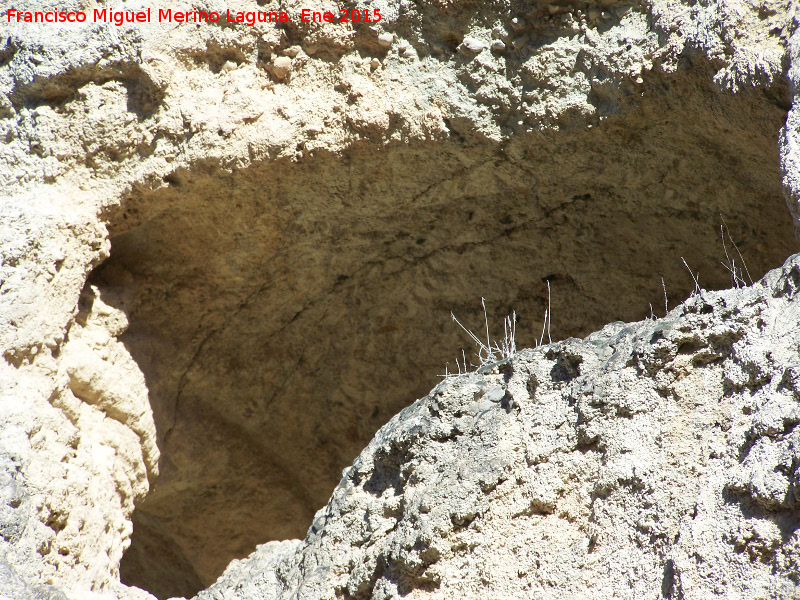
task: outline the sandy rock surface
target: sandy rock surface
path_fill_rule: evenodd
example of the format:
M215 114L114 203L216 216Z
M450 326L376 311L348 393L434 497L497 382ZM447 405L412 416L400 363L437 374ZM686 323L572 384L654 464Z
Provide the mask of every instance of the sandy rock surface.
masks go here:
M550 283L555 339L587 335L611 321L641 319L662 303L662 276L670 309L695 287L682 255L706 288L728 287L720 224L745 257L754 280L799 249L792 230L800 223L800 36L793 0L689 2L373 2L350 7L382 11L380 24L176 24L44 26L0 20L0 592L10 597L145 598L144 587L160 598L193 595L259 543L302 536L347 466L389 418L432 387L465 342L450 320L451 309L471 327L482 322L481 295L495 313L518 310L520 348L538 340ZM592 517L601 531L621 527L617 538L590 537L583 493L601 484L563 484L521 519L557 529L559 493L575 504L559 539L574 541L552 581L583 565L628 565L647 591L659 581L701 590L724 585L709 565L719 565L743 594L781 595L791 579L793 530L778 519L770 530L759 511L795 512L781 497L790 431L785 447L752 444L731 482L706 484L726 491L726 503L698 510L742 527L731 555L726 530L712 534L702 565L687 537L667 539L702 490L686 488L662 523L620 525L618 507ZM494 556L486 555L459 580L448 575L460 562L447 529L416 559L403 544L417 533L402 529L384 554L359 554L346 583L340 570L353 540L341 538L342 556L330 561L316 533L303 544L288 541L259 550L249 581L285 594L307 576L310 588L354 595L452 590L481 596ZM473 435L458 434L482 456L497 451L509 462L468 467L463 481L514 468L519 452L497 436L496 450L479 432L504 422L529 436L538 425L519 421L538 401L533 391L527 403L484 413ZM93 3L19 2L16 10L269 10L334 9L322 3ZM645 450L608 450L579 439L573 447L569 425L552 463L579 453L575 470ZM670 409L689 416L693 395L676 382L638 417L661 427ZM662 453L663 475L642 474L662 502L670 481L706 481ZM379 528L407 513L389 497L399 482L377 493L365 490ZM565 400L569 385L553 380L543 396L565 415L594 410L587 399ZM617 439L636 415L598 410L597 439ZM731 436L717 459L691 444L690 464L728 465L740 439ZM532 478L492 503L496 522L537 485ZM604 360L591 342L569 342L552 352L576 352L593 373ZM645 511L638 486L609 484L607 497ZM469 378L446 388L452 407L438 416L441 428L469 395ZM680 367L709 375L712 396L720 390L715 368L740 360L732 349L715 363ZM627 382L627 366L602 385L657 386L651 371ZM713 433L715 425L689 419L675 442ZM734 327L719 307L683 321ZM507 594L548 584L529 567ZM538 350L520 355L519 365L549 365ZM760 340L746 311L743 339ZM318 553L332 575L310 567ZM485 548L517 538L503 532ZM776 399L794 388L776 385ZM611 548L631 558L611 560ZM638 548L653 529L649 550Z
M222 577L196 600L249 600L259 598L698 598L794 598L800 591L800 403L800 254L750 288L698 293L661 319L612 324L580 341L574 338L518 353L511 358L445 381L389 421L347 470L326 507L318 512L303 542L273 542L259 547L247 560L233 562Z

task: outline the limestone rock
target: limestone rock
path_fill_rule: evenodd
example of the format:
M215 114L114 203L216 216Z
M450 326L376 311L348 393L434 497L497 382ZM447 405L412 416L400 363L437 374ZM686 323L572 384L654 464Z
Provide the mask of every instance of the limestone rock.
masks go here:
M476 38L466 37L463 41L460 47L469 53L479 53L487 48L487 44L483 41Z
M789 61L790 67L788 75L793 95L792 102L792 107L788 114L786 124L782 131L779 143L781 155L781 163L784 187L786 191L787 201L791 211L796 229L800 236L800 30L796 30L789 43Z
M291 69L292 65L292 59L288 56L282 56L274 58L272 65L272 71L278 79L284 79L287 75Z
M378 36L378 43L384 48L390 48L394 42L394 35L390 33L383 33Z
M149 594L119 585L119 562L129 543L134 503L142 500L158 473L159 452L155 440L155 429L143 375L117 337L128 325L123 313L104 303L95 289L83 294L81 307L68 331L69 340L61 346L58 363L52 356L32 357L50 386L39 390L32 386L43 379L4 376L0 381L0 475L4 501L0 522L3 539L7 543L0 564L8 573L0 583L21 591L11 593L11 598L24 598L23 589L38 599L35 591L53 588L52 599L61 598L56 592L60 589L72 600L95 598L88 591L102 588L119 600L152 598Z
M453 309L469 323L483 322L475 299L484 295L495 310L518 309L521 347L537 341L552 284L555 337L584 336L609 321L641 319L661 299L663 275L673 303L695 287L679 258L684 255L706 288L730 285L718 234L722 214L755 279L797 249L785 203L800 223L800 136L797 14L792 0L690 2L658 0L644 4L495 3L374 1L381 23L125 24L98 23L65 27L0 20L0 495L2 578L23 597L51 587L73 599L142 597L143 593L118 581L144 586L161 598L192 594L213 582L232 558L246 556L258 542L302 536L342 471L392 414L429 389L463 342L449 320ZM791 445L760 444L730 476L729 493L752 497L758 510L791 511ZM242 1L240 11L323 10L321 2ZM523 403L514 393L458 418L459 428L490 406L477 425ZM772 548L775 538L767 526L743 527L738 548ZM285 565L295 550L287 543L270 550L270 564ZM502 41L505 51L468 52L464 42ZM550 510L559 492L543 488L536 510ZM156 1L151 10L190 10L194 5ZM671 570L690 574L684 555L674 554ZM754 432L778 430L766 411ZM776 569L779 552L752 551ZM45 3L22 0L15 9L41 11ZM82 11L87 4L69 0L57 8ZM227 6L212 0L202 8L224 12ZM140 3L118 2L113 9L139 9ZM778 471L762 477L760 464L775 465ZM730 381L749 381L747 368ZM782 400L768 411L787 411Z
M794 598L800 591L800 530L797 522L800 488L800 254L752 287L716 292L701 291L661 319L611 324L583 340L571 339L520 352L508 361L443 381L426 396L391 419L343 475L327 506L318 512L304 542L273 542L259 547L247 560L233 562L218 582L197 596L197 600L254 600L258 598L559 598L629 599L667 597ZM487 415L477 418L468 408L487 380L515 399L514 405L489 407Z

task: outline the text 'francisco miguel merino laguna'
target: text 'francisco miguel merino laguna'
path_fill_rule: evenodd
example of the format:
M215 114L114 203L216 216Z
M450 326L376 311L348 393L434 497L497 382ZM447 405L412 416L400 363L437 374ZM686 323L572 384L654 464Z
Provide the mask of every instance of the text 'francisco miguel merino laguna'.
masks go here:
M264 11L232 12L228 9L224 15L216 12L192 11L174 11L170 9L158 9L157 14L149 8L138 11L116 11L109 9L93 9L90 21L88 11L19 11L11 7L6 14L8 23L69 23L100 22L121 26L127 23L149 23L153 21L171 23L215 23L219 22L240 23L252 26L256 23L285 23L294 21L287 12L279 11ZM376 23L381 21L380 9L341 9L335 12L301 9L298 21L305 23L336 23L353 22Z

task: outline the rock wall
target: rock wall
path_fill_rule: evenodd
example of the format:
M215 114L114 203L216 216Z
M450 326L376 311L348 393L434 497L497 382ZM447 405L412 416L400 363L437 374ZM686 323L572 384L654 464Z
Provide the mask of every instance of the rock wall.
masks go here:
M581 340L573 338L524 351L471 373L450 378L390 420L344 473L328 504L317 513L304 541L266 543L244 561L234 561L215 584L197 596L197 600L247 600L259 598L648 598L794 598L800 591L800 399L800 254L754 286L717 292L700 291L663 318L631 323L613 323Z
M794 220L796 230L800 209L800 139L800 103L798 99L800 95L800 34L796 31L789 41L788 48L789 71L788 75L793 96L792 108L788 115L786 124L782 131L780 143L783 184L786 191L787 201Z
M233 557L244 557L261 541L302 536L342 471L390 416L431 387L465 342L449 319L451 309L472 326L482 322L481 295L496 314L517 309L520 347L535 345L551 286L554 337L585 336L608 321L641 319L662 303L662 276L671 307L695 287L682 256L707 288L730 286L719 230L742 251L754 280L794 251L800 193L797 9L793 2L446 2L414 3L373 1L384 16L380 24L180 24L43 26L0 20L0 179L4 195L0 207L0 420L2 580L12 597L62 592L72 598L147 596L119 583L121 556L136 535L122 565L123 579L163 597L192 594L212 583ZM331 9L322 4L242 2L238 10ZM140 3L96 4L58 3L63 10L140 9ZM289 566L295 542L268 550ZM190 10L190 5L155 3L150 9ZM16 10L42 10L48 3L22 2ZM220 1L197 7L226 12Z

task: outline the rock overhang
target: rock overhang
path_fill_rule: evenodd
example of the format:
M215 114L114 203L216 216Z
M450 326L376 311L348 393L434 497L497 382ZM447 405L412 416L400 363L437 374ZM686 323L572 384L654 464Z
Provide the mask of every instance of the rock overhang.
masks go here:
M430 384L390 373L390 385L366 389L376 355L406 373L434 372L451 353L421 348L432 330L460 345L444 327L450 309L477 320L477 298L492 294L498 306L525 310L533 333L544 308L544 280L553 283L566 334L586 334L609 319L632 319L648 312L637 297L660 303L660 278L645 267L684 254L706 285L724 286L725 272L716 265L718 213L722 213L756 276L779 262L791 243L787 224L777 236L772 227L781 221L775 140L789 104L782 63L792 15L777 4L755 21L735 3L722 3L686 14L678 4L660 3L593 17L592 6L507 6L421 5L416 19L389 9L379 30L307 29L130 30L98 27L61 42L10 36L3 57L11 118L6 120L9 155L8 190L29 190L8 203L38 227L67 230L67 242L21 250L20 272L56 271L33 285L14 287L49 317L44 321L17 309L8 324L10 359L17 367L44 363L38 354L58 354L87 274L109 254L105 226L111 227L112 259L93 276L103 299L113 298L132 321L126 342L146 375L162 445L172 427L175 441L203 431L196 419L176 420L169 407L182 388L191 408L213 405L210 382L244 383L228 435L247 435L227 458L241 469L259 443L246 424L264 425L264 404L286 371L285 383L297 384L281 344L252 344L247 335L276 340L274 322L288 324L295 363L317 375L291 388L274 413L276 420L297 418L289 393L302 388L301 404L317 428L302 439L334 447L321 473L301 484L282 474L320 453L303 451L283 465L272 450L255 458L272 470L261 475L297 509L298 528L327 496L333 474L368 440L377 424ZM359 161L378 173L380 163L405 165L382 186L352 168ZM330 393L339 424L319 435L324 414L307 402ZM693 286L676 261L663 270L675 299ZM228 561L186 560L181 540L177 560L204 573L203 585ZM182 465L162 460L165 490L171 471L203 472L184 443ZM781 150L786 194L793 197L789 126ZM327 353L300 324L306 319L330 330ZM273 59L294 53L290 76L277 79ZM324 363L349 356L345 376ZM183 329L169 315L171 301L190 326ZM342 344L337 326L363 333ZM264 536L259 533L230 551L238 555ZM321 188L326 196L316 220L312 201ZM369 288L385 312L372 318ZM648 216L635 207L646 198L657 208ZM257 507L264 488L244 486ZM94 142L78 129L88 113ZM197 355L172 369L157 366L180 362L189 348ZM221 201L244 197L242 213ZM199 411L202 421L220 420L218 413ZM172 325L178 344L162 341ZM203 237L217 226L231 234ZM257 207L266 186L271 200ZM250 284L253 298L236 295ZM490 40L505 40L502 54ZM334 302L318 301L332 289ZM72 43L89 51L68 52ZM406 312L395 324L392 311Z

